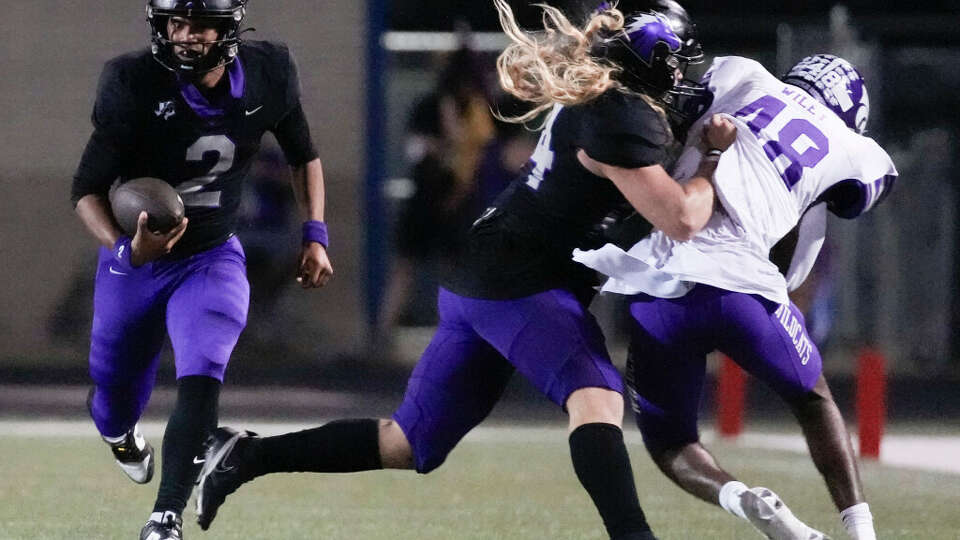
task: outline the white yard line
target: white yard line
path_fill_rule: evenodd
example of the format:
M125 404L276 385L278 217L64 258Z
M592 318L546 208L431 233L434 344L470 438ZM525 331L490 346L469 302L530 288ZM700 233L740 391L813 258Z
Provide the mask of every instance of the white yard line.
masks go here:
M880 462L886 465L913 469L960 474L960 436L935 436L886 434L882 442ZM0 420L0 438L17 437L96 437L96 430L90 421L49 419L32 421L20 420ZM525 443L562 442L566 440L566 432L562 427L482 426L474 430L466 437L467 441L479 443L492 443L506 441ZM748 432L735 439L727 442L741 447L807 453L806 445L799 434L787 434ZM222 425L252 430L262 435L271 435L304 429L320 425L322 420L315 423L295 422L253 422L235 419L222 420ZM164 422L149 421L140 425L145 436L156 439L162 438ZM642 445L640 434L629 426L624 434L629 445ZM709 443L717 439L712 430L704 430L702 434L704 442Z
M881 442L880 462L886 465L912 469L960 474L960 462L957 458L960 454L960 436L939 435L935 436L909 434L885 434ZM742 447L789 451L807 454L806 443L800 435L747 432L731 442ZM856 435L852 435L854 449L859 447Z

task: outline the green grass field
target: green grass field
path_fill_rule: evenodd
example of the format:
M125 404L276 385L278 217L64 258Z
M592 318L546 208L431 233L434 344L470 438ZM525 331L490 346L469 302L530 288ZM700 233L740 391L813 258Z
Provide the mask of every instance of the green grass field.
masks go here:
M185 517L186 539L349 539L394 540L411 539L605 539L599 519L572 472L562 431L557 440L522 443L485 439L464 442L440 469L425 477L405 472L376 472L351 475L278 475L257 480L229 498L210 531L202 532L194 522L192 500ZM134 539L153 504L159 475L147 486L133 485L116 469L105 447L94 437L41 438L0 435L0 540ZM868 464L861 470L881 539L960 539L960 476L909 471ZM720 442L713 446L720 461L750 485L764 485L778 492L798 516L839 540L846 537L816 471L805 456L781 452L744 450ZM660 539L719 539L760 538L748 524L682 493L656 471L640 445L630 445L641 501Z

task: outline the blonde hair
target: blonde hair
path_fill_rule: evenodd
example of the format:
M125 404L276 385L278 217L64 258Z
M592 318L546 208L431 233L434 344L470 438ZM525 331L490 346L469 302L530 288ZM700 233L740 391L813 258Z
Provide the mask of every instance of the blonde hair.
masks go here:
M543 10L544 32L535 34L523 31L517 24L513 12L505 0L494 0L503 30L513 42L498 56L497 67L500 83L504 90L517 98L534 104L534 108L525 114L502 120L519 123L530 120L555 104L574 105L588 102L612 88L625 89L613 77L621 68L608 61L590 56L591 49L599 33L614 33L624 28L624 14L615 7L606 8L593 13L582 29L577 27L557 8L544 4L535 4Z

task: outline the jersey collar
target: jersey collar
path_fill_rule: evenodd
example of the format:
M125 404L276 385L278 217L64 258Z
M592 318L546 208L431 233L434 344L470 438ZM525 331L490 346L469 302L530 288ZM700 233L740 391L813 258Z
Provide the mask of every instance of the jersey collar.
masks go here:
M211 103L196 87L191 81L178 77L178 85L181 95L189 107L200 117L206 120L213 121L218 119L225 115L230 104L226 98L216 99ZM230 86L230 97L234 100L240 100L243 96L245 88L245 75L240 57L227 65L227 74Z

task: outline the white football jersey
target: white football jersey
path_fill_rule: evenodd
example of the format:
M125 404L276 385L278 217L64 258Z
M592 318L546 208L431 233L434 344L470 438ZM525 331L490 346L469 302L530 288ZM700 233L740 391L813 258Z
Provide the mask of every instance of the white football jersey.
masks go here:
M611 244L590 252L574 251L574 259L611 277L602 290L624 294L644 293L666 298L682 296L698 282L729 290L760 295L779 303L788 303L788 292L805 280L822 245L828 209L840 217L853 218L870 209L890 188L898 174L889 156L876 142L849 129L839 117L801 89L781 82L755 61L740 57L717 57L703 80L715 96L711 107L690 129L689 141L672 175L682 182L694 175L703 153L699 143L703 123L717 112L729 116L738 128L736 141L720 158L713 181L722 208L715 211L704 228L689 241L679 243L657 230L626 252ZM802 220L800 238L786 278L769 259L770 249Z

